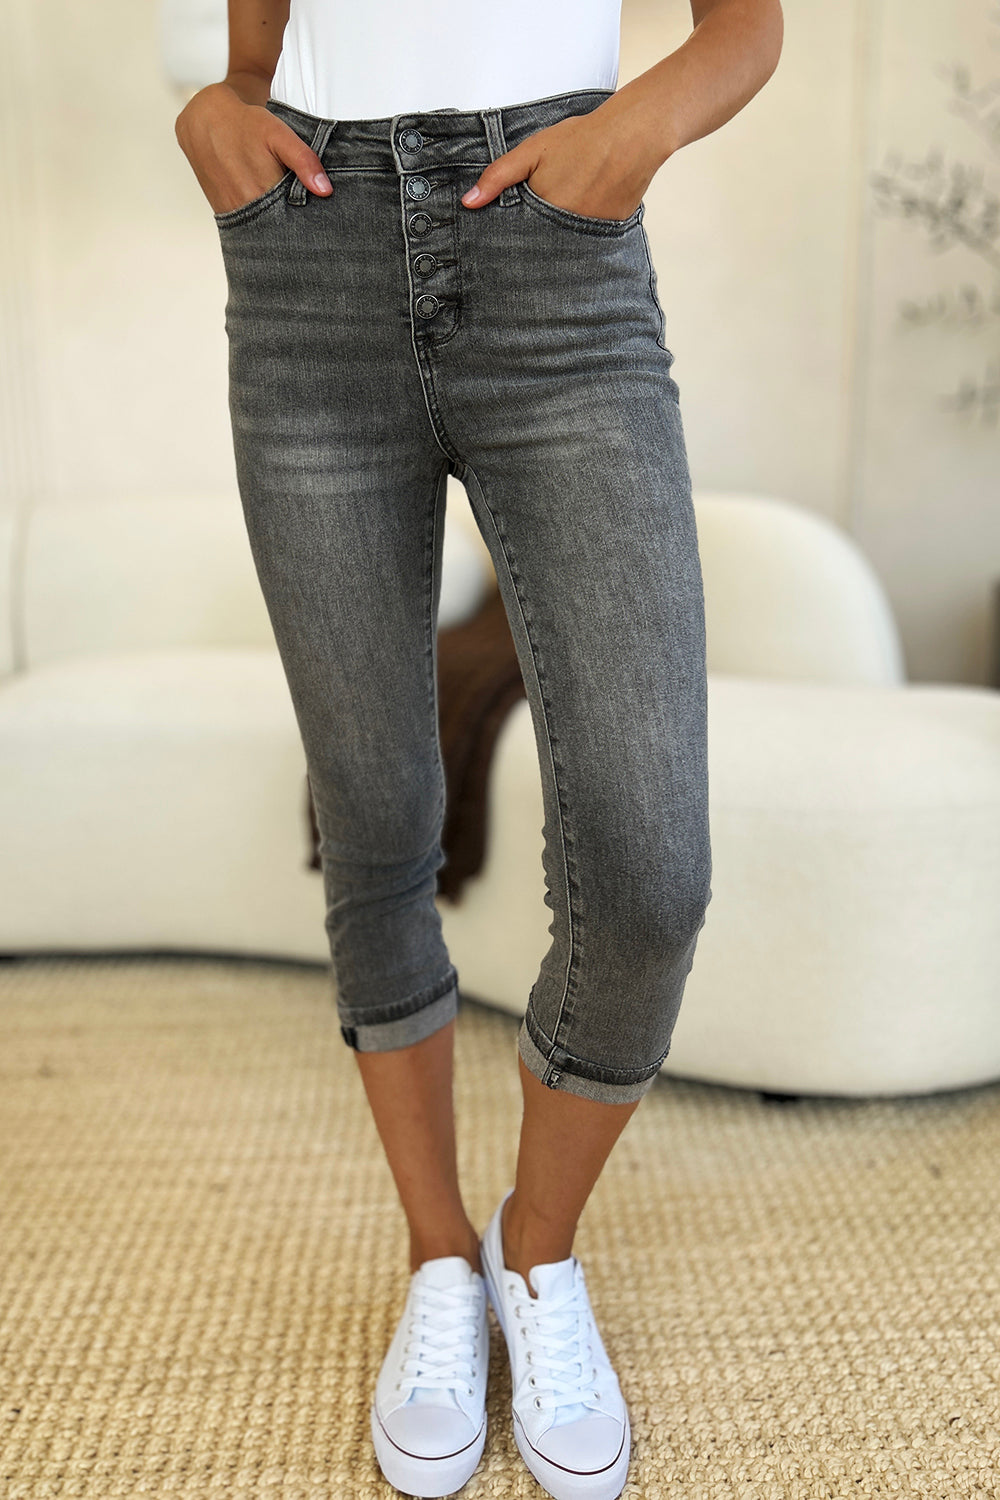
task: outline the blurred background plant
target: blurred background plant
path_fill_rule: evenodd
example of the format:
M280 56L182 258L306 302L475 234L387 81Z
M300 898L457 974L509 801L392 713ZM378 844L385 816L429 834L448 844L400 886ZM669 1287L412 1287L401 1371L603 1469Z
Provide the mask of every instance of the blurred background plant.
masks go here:
M910 221L926 234L931 251L941 254L959 245L979 256L997 277L989 293L969 279L922 299L904 298L899 303L899 317L908 326L948 325L963 329L1000 328L1000 260L1000 192L987 164L948 160L942 149L932 147L921 161L906 160L900 151L888 152L886 168L871 175L877 211ZM937 71L949 88L948 108L985 142L989 154L1000 165L1000 75L976 85L970 66L959 63L940 65ZM956 389L940 398L942 408L975 414L983 424L996 425L1000 414L1000 337L998 333L996 358L988 358L982 372L959 379ZM988 22L998 28L993 47L1000 54L1000 8L993 0Z

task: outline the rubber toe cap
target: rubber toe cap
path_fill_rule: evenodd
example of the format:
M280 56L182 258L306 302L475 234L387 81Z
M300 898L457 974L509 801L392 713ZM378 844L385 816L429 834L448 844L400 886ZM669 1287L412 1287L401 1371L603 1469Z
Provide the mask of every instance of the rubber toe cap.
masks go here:
M436 1459L457 1453L472 1443L477 1435L470 1421L461 1411L426 1404L399 1407L381 1420L382 1426L393 1443L404 1452L418 1458Z
M549 1461L575 1473L590 1473L606 1468L614 1462L621 1450L623 1438L623 1427L621 1422L596 1412L592 1415L552 1427L539 1438L535 1445L538 1452Z

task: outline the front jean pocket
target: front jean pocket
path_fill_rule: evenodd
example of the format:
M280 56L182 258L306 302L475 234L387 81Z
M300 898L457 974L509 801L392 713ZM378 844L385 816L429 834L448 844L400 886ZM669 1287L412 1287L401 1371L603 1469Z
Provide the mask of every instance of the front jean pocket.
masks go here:
M272 205L280 200L297 175L293 169L288 169L276 184L257 197L229 211L214 214L215 222L220 229L244 223L253 219Z
M530 209L577 233L595 235L614 236L624 234L639 225L645 204L641 203L631 215L623 220L588 216L554 205L534 192L525 180L515 185L523 203Z

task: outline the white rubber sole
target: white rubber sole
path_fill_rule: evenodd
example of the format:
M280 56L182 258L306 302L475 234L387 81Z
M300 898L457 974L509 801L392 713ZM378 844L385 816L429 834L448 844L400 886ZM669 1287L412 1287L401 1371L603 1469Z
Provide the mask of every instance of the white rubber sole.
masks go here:
M471 1443L456 1453L439 1458L426 1458L410 1454L396 1446L380 1424L373 1401L370 1411L370 1421L372 1440L381 1470L387 1481L404 1494L426 1500L436 1500L454 1494L466 1484L478 1467L484 1451L487 1423L485 1413L481 1430Z
M512 1408L513 1427L516 1444L526 1467L554 1500L618 1500L627 1479L631 1448L630 1424L627 1411L621 1451L611 1465L599 1471L591 1472L569 1471L553 1463L535 1450L524 1434L516 1413ZM481 1263L488 1296L504 1336L513 1379L514 1369L499 1290L495 1283L485 1246L481 1246Z

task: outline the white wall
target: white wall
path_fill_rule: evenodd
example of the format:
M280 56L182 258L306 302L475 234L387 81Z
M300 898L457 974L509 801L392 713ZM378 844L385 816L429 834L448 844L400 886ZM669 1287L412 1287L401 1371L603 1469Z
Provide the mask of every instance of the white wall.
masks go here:
M872 177L895 152L915 163L936 147L945 159L979 164L995 196L1000 192L999 83L994 82L993 149L951 109L940 65L965 62L978 86L1000 79L1000 11L993 0L784 0L784 45L778 69L760 93L724 128L689 145L664 164L647 193L647 217L696 486L748 488L782 495L826 514L858 538L887 588L902 631L908 674L915 679L986 682L990 671L991 594L1000 573L1000 423L942 407L965 377L1000 370L1000 236L994 243L993 270L969 248L934 251L924 233L894 217L876 216ZM688 6L663 0L625 0L620 84L649 67L690 33ZM902 300L952 296L963 285L977 286L995 310L978 328L953 322L916 328L899 312Z
M939 398L1000 348L1000 320L978 330L907 326L898 303L967 281L989 289L990 272L968 249L935 254L912 226L874 218L869 176L894 146L912 161L934 145L970 160L990 161L987 144L947 109L947 86L933 71L938 62L967 60L983 82L1000 73L992 0L785 0L785 43L779 69L761 93L725 128L677 153L658 173L647 195L647 217L697 488L742 488L784 496L831 517L858 537L887 586L903 632L908 671L913 678L981 682L988 677L989 591L1000 570L1000 428L942 408ZM82 7L65 0L0 1L0 155L0 493L8 501L38 492L66 496L235 487L226 400L225 279L212 215L173 135L182 100L160 75L156 0L104 0ZM622 83L654 63L690 33L686 0L623 0Z

